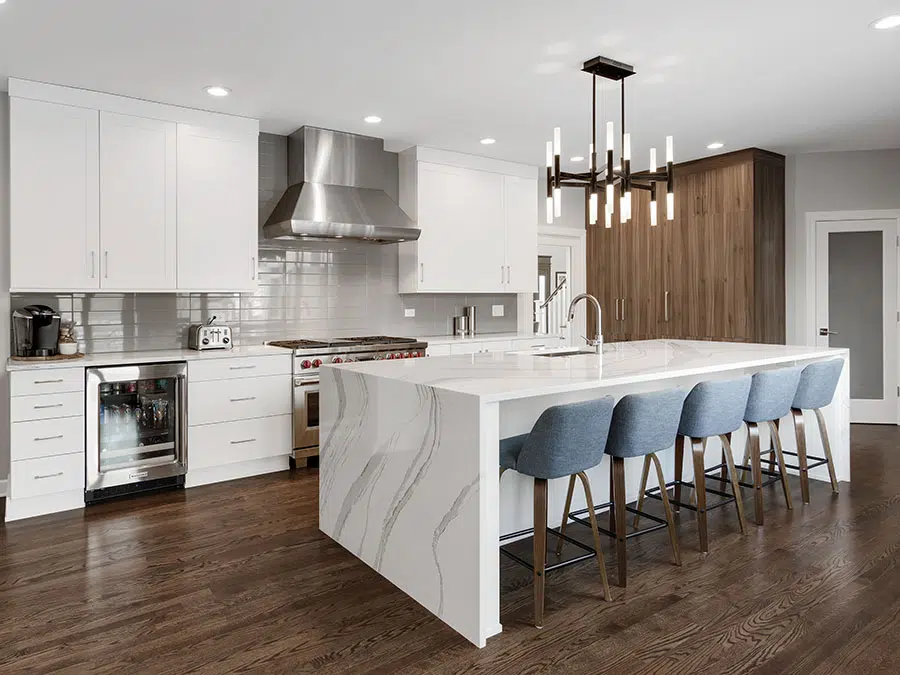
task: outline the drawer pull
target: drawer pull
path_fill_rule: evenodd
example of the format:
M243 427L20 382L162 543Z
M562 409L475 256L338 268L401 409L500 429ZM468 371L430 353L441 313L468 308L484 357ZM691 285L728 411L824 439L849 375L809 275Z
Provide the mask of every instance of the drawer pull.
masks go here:
M61 378L60 379L46 380L40 380L34 381L34 384L46 384L61 383L65 381Z
M255 369L257 365L245 365L243 366L232 366L231 365L230 370L242 370Z
M65 436L62 434L58 434L58 435L47 437L36 437L32 440L37 441L47 441L52 440L61 439Z
M255 437L250 439L238 440L232 440L230 443L233 445L251 443L256 441Z
M39 480L59 477L65 474L61 471L53 474L43 475L35 475L33 480Z
M56 403L58 404L38 405L33 406L34 410L43 409L47 409L52 408L63 407L64 403Z
M239 402L256 400L256 396L249 396L251 397L247 397L233 398L229 400L232 402Z

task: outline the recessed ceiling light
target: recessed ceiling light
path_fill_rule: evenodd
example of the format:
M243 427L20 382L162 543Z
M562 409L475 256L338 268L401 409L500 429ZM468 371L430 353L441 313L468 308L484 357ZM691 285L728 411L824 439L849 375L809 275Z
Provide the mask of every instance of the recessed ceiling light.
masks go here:
M711 150L715 150L720 149L724 147L724 143L720 142L713 142L708 145L707 148Z
M497 141L493 138L488 138L482 138L480 141L481 144L486 145L491 145L495 143Z
M364 118L364 122L371 124L377 124L382 122L382 118L378 116L374 115L371 115Z
M206 93L211 96L218 97L224 97L230 95L230 89L222 86L215 85L213 86L209 86L205 88Z
M895 14L880 19L872 23L871 27L877 30L886 30L900 27L900 14Z
M575 156L570 158L570 161L575 162L579 162L584 161L584 157L582 156Z

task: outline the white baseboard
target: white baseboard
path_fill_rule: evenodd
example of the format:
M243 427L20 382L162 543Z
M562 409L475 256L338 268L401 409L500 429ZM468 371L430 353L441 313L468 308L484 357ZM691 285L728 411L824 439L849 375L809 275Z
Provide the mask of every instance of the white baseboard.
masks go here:
M8 522L65 511L84 508L84 491L82 489L49 495L20 499L7 499L5 505L6 513L5 520Z
M0 497L6 497L8 488L8 479L4 479L0 481Z
M281 471L289 470L289 458L286 454L280 456L198 469L189 469L185 478L185 487L190 488L198 486L221 482Z

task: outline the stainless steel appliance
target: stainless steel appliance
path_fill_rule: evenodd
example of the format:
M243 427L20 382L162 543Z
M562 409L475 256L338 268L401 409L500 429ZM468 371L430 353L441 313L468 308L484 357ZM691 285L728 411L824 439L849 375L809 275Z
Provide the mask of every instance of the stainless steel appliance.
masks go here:
M90 503L124 494L168 487L183 487L187 466L187 411L186 364L181 362L95 368L86 370L86 467L85 502Z
M473 336L476 334L476 306L465 306L464 309L467 320L467 331L468 335Z
M290 462L293 469L299 464L305 466L309 458L318 457L319 431L319 369L321 365L346 363L359 361L419 358L426 356L427 343L411 338L401 338L382 336L364 336L321 340L297 340L273 341L268 344L293 350L293 451Z
M420 231L384 188L389 188L396 194L399 177L399 159L397 154L384 151L384 143L381 139L306 126L288 136L288 187L265 224L262 232L268 239L353 239L383 244L413 241L419 238Z
M195 324L190 326L189 331L189 338L188 345L189 349L197 350L232 349L232 332L230 327L213 324L216 318L214 315L206 324Z
M60 328L60 316L56 310L46 305L30 305L13 311L13 344L12 355L20 357L29 357L52 356L57 354Z

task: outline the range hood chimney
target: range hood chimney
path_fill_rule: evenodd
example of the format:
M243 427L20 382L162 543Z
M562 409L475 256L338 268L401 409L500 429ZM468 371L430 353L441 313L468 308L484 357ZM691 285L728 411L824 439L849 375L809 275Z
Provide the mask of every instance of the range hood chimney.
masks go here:
M375 138L305 126L292 134L288 140L288 187L263 227L263 234L268 239L326 240L335 239L353 239L385 244L419 239L420 231L401 208L384 191L386 177L397 174L398 156L384 151L383 140Z

